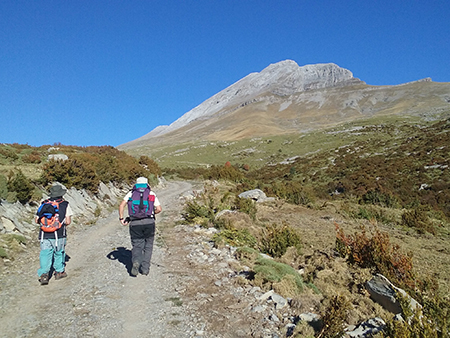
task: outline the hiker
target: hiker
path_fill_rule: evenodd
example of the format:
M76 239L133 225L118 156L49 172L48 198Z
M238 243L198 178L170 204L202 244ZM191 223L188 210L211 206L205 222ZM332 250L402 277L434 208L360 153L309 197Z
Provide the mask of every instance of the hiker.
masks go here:
M39 240L40 238L40 267L37 271L41 285L48 285L50 277L49 273L52 265L55 273L55 281L68 276L65 270L65 262L66 230L66 226L70 224L73 213L71 208L68 202L64 200L62 196L67 192L61 185L53 185L50 189L50 194L48 199L43 201L36 214L35 218L35 222L40 225Z
M148 184L148 179L144 177L139 177L136 182L132 190L127 193L119 206L119 219L122 225L129 225L129 229L132 247L132 268L130 272L132 276L137 276L139 272L144 275L148 275L149 271L155 233L155 215L161 212L162 208L158 199ZM126 205L128 205L128 217L124 219L124 210Z

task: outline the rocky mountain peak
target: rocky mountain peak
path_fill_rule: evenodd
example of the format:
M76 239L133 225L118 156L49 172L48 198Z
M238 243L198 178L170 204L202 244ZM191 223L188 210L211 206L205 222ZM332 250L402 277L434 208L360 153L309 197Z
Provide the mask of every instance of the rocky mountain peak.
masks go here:
M270 65L260 72L252 73L243 78L205 101L182 116L177 120L168 126L160 126L148 134L143 137L146 138L158 136L182 127L188 124L192 121L210 116L226 108L239 104L250 101L257 96L267 92L279 96L285 96L308 90L340 86L362 82L358 79L354 78L351 72L332 63L307 65L300 67L294 60L286 60Z
M278 95L289 95L294 93L312 89L317 89L331 87L344 84L350 81L360 81L354 78L352 72L346 69L340 67L333 63L306 65L301 67L294 61L290 60L286 60L268 66L258 74L258 78L256 82L261 83L265 83L271 88L271 92Z

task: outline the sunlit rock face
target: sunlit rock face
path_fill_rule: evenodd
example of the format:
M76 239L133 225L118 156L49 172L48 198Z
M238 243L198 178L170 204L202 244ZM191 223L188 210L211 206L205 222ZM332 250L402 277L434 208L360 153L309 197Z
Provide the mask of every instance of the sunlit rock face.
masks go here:
M297 63L291 60L285 60L268 66L259 73L252 73L213 96L183 115L169 126L160 126L151 133L151 136L157 136L182 127L194 120L212 115L229 106L250 101L257 96L265 92L269 92L276 95L284 96L299 92L316 89L340 86L344 86L348 84L354 84L361 81L353 77L353 73L348 70L340 67L333 63L308 65L300 67Z

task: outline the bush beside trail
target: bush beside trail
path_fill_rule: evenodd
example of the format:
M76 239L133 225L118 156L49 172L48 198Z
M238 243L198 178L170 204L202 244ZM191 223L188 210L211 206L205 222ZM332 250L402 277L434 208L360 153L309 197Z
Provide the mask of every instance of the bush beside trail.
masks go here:
M151 184L157 184L157 177L161 175L161 170L156 162L146 156L135 158L111 146L89 147L63 146L65 145L33 147L15 144L9 145L3 143L0 147L0 197L13 203L17 200L23 204L40 200L39 188L45 188L54 182L58 182L69 188L84 189L93 193L97 193L100 182L118 184L131 184L138 176L146 176ZM56 154L64 154L68 159L58 159L58 157L48 157ZM31 173L40 172L39 177L33 177Z

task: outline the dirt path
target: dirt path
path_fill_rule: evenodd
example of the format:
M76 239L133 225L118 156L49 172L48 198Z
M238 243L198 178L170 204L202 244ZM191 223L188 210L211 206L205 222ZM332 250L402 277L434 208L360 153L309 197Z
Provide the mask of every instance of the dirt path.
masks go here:
M191 337L194 331L190 317L185 314L184 307L179 304L175 289L176 278L166 266L165 258L167 249L157 238L153 254L151 270L149 276L131 277L129 273L131 262L131 246L127 227L121 226L117 218L118 212L114 211L109 217L100 220L93 226L77 226L77 230L73 231L68 238L67 253L70 258L67 264L68 277L61 280L51 279L48 286L42 286L37 282L38 254L40 249L36 246L32 248L26 258L14 262L15 266L0 276L0 337L154 337ZM170 226L179 214L180 208L179 195L193 188L186 182L170 182L166 188L155 190L163 206L163 212L157 220L157 227Z

